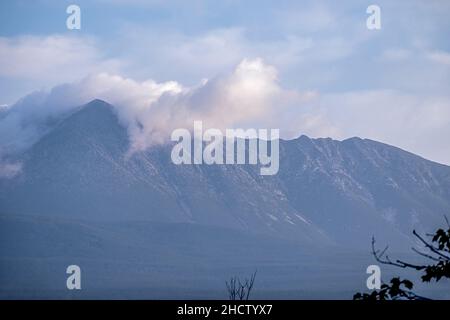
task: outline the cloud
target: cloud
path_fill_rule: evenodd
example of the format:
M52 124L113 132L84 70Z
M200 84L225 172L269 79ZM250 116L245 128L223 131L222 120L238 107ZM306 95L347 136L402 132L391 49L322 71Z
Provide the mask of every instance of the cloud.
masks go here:
M116 105L121 115L134 114L147 107L166 91L178 92L182 89L176 82L158 83L151 80L141 82L102 73L102 74L88 76L77 82L57 86L49 91L36 91L19 100L16 104L8 108L7 112L0 120L0 151L10 153L22 150L33 144L44 133L61 117L65 116L73 109L94 99L103 99Z
M382 8L382 31L367 31L365 6L354 0L346 4L310 1L290 1L274 7L268 3L227 1L211 5L205 1L167 3L163 1L126 0L98 1L96 5L80 5L105 15L100 24L115 24L115 28L95 28L78 33L0 37L0 92L2 99L0 109L0 156L21 150L31 145L57 121L76 107L97 98L105 100L114 105L122 123L126 126L134 149L142 149L166 139L174 127L192 127L192 120L203 120L206 125L221 128L234 126L280 128L282 137L291 138L301 133L316 137L332 137L342 139L353 136L366 137L390 143L443 163L450 163L450 146L447 138L450 134L450 98L448 94L450 55L446 47L449 5L439 1L428 2L412 1L408 7L382 0L379 4ZM7 172L13 171L13 162L3 161ZM17 98L35 89L41 89L15 103Z
M281 137L290 138L303 134L315 137L330 137L341 139L356 136L378 140L403 148L439 162L450 163L450 150L447 138L450 134L450 97L443 95L432 95L424 93L410 93L397 90L365 90L330 93L314 91L302 91L287 89L280 84L277 69L258 58L243 60L233 69L193 86L185 86L176 81L158 82L152 80L138 81L120 76L103 73L86 77L80 81L58 86L49 91L37 91L21 99L17 104L10 106L0 119L0 150L4 155L22 150L35 142L58 119L77 107L95 99L102 99L114 105L120 121L128 129L132 150L141 150L168 140L172 131L177 128L192 129L194 120L202 120L205 127L224 128L280 128Z
M194 120L202 120L205 126L223 129L236 126L245 122L252 122L265 118L273 109L277 101L282 96L283 90L277 85L277 73L274 67L265 65L261 59L249 60L245 59L230 73L204 82L199 86L181 91L177 94L167 94L160 97L150 108L144 109L139 115L140 125L131 129L132 140L137 148L144 148L155 142L162 142L169 137L172 130L179 127L191 128Z
M278 82L277 70L272 66L266 64L260 59L245 59L232 70L192 87L186 87L174 81L160 83L150 80L141 82L115 75L101 74L89 76L80 81L55 87L50 91L37 91L25 97L9 108L7 114L0 121L0 144L2 151L10 153L22 150L35 142L60 117L64 117L71 109L95 99L102 99L114 105L121 122L128 130L133 150L142 150L156 143L162 143L168 140L172 131L177 128L192 128L194 120L203 120L204 126L223 129L242 126L279 128L281 123L276 121L276 115L286 112L292 106L297 106L310 98L310 94L291 91L281 88Z
M236 26L224 28L216 28L189 33L178 30L151 28L139 26L128 26L121 31L115 46L130 48L119 57L126 62L126 72L140 78L150 75L154 78L161 79L175 79L192 84L199 79L222 72L233 67L246 57L259 57L268 63L275 66L283 74L283 78L299 80L299 70L309 69L312 74L302 79L302 85L313 79L325 78L329 73L331 64L347 58L354 53L358 41L334 32L320 36L304 33L299 34L292 31L287 31L275 36L263 37L250 28ZM139 60L139 64L132 63Z

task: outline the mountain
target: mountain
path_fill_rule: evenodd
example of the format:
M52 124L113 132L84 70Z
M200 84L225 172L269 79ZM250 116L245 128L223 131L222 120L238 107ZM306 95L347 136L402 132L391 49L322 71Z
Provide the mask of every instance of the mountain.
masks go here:
M330 139L311 139L303 135L297 139L280 142L280 171L275 176L260 176L256 165L174 165L170 158L171 144L153 147L149 150L128 155L129 143L126 129L120 125L112 107L99 99L88 104L61 122L20 157L23 172L16 178L2 181L0 213L80 218L95 220L136 220L166 222L185 222L234 228L262 234L272 233L305 241L317 241L350 244L363 237L377 232L384 235L409 234L412 229L438 223L450 208L450 168L424 159L394 147L366 139L353 138L341 142Z
M93 268L116 260L128 265L134 258L142 264L157 260L165 266L179 267L191 263L210 267L232 265L233 261L242 266L273 265L290 266L293 260L303 263L315 252L328 259L329 250L369 250L372 234L398 248L408 248L412 229L427 231L443 223L443 215L450 211L450 167L429 161L395 147L367 139L353 138L342 141L328 139L313 139L303 136L296 139L280 141L280 169L276 176L261 176L257 165L174 165L170 157L172 143L129 154L128 132L120 123L111 105L97 99L77 110L62 120L35 144L16 158L22 165L21 173L12 178L0 179L0 216L2 220L2 273L11 275L12 269L24 269L23 258L31 259L41 274L30 280L35 286L44 273L51 279L54 266L42 269L42 259L80 260ZM117 264L114 272L129 272L139 279L144 277L140 268L135 275L130 270L136 267ZM19 280L12 276L6 280L17 294ZM172 278L174 273L167 273L165 279L159 272L159 280ZM104 280L98 281L113 286L118 283Z

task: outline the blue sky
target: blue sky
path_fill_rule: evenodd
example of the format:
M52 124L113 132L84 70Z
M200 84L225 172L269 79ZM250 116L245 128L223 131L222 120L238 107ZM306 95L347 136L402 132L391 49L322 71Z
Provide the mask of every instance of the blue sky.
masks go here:
M367 137L396 145L436 161L450 164L450 99L449 95L450 75L450 3L446 1L307 1L173 1L151 0L37 1L5 0L0 2L0 104L12 105L21 97L35 90L48 90L63 83L76 83L88 76L104 73L135 81L140 90L147 90L142 85L147 79L159 83L174 81L184 88L194 88L207 79L225 77L245 60L260 59L264 65L261 78L276 82L276 89L284 96L295 96L299 99L278 99L279 104L290 105L281 111L275 107L272 113L261 113L272 119L278 114L277 124L262 121L264 125L276 125L292 136L303 133L313 136L329 136L340 139L355 136ZM77 3L81 9L81 30L66 30L66 6ZM382 30L366 29L367 8L372 3L381 7ZM247 118L239 118L239 123L254 124L256 113L249 112ZM272 68L276 71L276 80L271 77ZM260 64L243 64L248 67Z

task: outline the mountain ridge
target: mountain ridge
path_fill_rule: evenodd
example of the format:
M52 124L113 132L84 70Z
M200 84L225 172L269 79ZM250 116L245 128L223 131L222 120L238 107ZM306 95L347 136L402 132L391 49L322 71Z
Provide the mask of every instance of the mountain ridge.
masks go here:
M292 140L280 140L280 172L274 177L260 177L257 166L244 165L207 166L177 166L170 162L170 145L158 145L128 157L129 141L127 131L120 123L112 105L102 100L94 100L71 113L21 156L23 172L12 180L0 182L1 199L0 213L21 213L43 215L74 215L95 220L140 219L158 222L186 222L230 227L244 231L286 237L309 243L334 243L354 246L354 239L367 239L369 233L384 233L388 239L404 239L411 229L435 225L450 206L450 167L430 161L396 147L371 140L355 137L340 141L329 138L312 139L304 135Z

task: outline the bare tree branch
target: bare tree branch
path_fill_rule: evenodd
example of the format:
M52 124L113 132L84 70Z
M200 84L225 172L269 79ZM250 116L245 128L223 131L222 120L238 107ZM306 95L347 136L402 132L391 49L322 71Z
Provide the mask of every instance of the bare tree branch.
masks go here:
M250 279L245 278L245 281L241 281L237 276L232 277L229 282L226 280L226 285L230 301L231 300L248 300L251 292L253 288L256 276L257 270L251 275Z
M437 262L439 261L443 261L443 258L441 257L437 258L430 255L422 252L418 250L415 248L411 248L412 250L413 251L422 256Z
M442 253L443 252L429 243L424 239L414 230L413 229L413 234L429 249L436 254L442 257L447 260L450 260L450 257Z
M384 250L380 251L375 249L375 244L376 242L374 237L372 237L372 253L376 260L382 264L391 265L402 268L412 268L418 270L422 270L426 268L426 266L410 264L401 260L391 261L389 257L386 253L388 246L386 246Z

